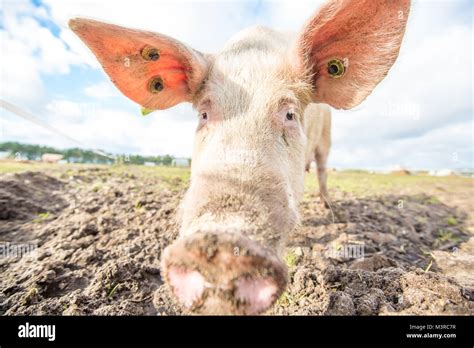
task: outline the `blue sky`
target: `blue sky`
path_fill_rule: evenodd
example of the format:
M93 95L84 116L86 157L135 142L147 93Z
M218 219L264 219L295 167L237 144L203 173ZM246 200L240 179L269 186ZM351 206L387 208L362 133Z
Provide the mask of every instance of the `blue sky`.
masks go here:
M190 157L197 118L190 105L185 104L144 117L140 116L139 107L118 92L85 46L67 27L68 18L82 16L163 33L176 38L204 52L217 52L230 37L247 26L261 24L283 30L298 31L310 14L317 9L322 1L178 1L124 0L109 1L79 0L1 0L0 5L0 38L1 98L21 106L53 126L79 140L90 148L99 148L113 153L168 154ZM333 111L333 145L329 165L340 168L370 168L385 169L398 165L416 169L455 168L473 167L474 154L473 139L472 54L473 50L472 1L428 1L414 1L400 57L387 77L364 103L352 111ZM0 114L0 141L17 141L47 145L64 148L76 145L1 109Z

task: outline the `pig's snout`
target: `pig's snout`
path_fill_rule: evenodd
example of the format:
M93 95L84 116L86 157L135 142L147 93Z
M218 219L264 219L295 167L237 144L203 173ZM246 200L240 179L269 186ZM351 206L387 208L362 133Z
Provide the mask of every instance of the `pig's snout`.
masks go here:
M197 232L187 237L180 239L165 249L162 261L162 268L164 277L172 292L183 306L196 313L207 314L258 314L269 308L279 297L286 287L287 283L287 268L277 257L274 253L248 238L241 235L226 233Z

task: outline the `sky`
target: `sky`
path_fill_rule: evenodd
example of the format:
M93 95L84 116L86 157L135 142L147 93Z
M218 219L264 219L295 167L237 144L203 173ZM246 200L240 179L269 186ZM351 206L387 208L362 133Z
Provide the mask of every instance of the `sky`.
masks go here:
M243 1L59 0L0 0L0 98L20 106L52 126L80 141L86 147L114 153L150 155L170 154L179 157L191 157L193 140L198 117L190 104L181 104L170 109L155 112L145 117L141 116L139 106L125 97L116 89L88 49L66 26L71 17L88 17L125 26L159 32L175 38L203 52L215 53L238 31L256 24L297 32L322 2L317 0ZM329 166L339 168L386 169L400 166L412 169L474 168L473 109L473 3L469 0L414 0L399 57L387 76L361 105L350 111L333 110L332 143ZM64 148L75 147L75 143L1 109L0 114L0 142L13 141Z

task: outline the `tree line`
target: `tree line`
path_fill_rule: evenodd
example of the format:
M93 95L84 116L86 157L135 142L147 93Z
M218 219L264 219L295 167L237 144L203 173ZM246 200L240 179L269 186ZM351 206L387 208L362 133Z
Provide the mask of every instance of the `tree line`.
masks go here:
M174 157L169 155L157 156L146 156L127 154L121 154L115 155L107 153L111 158L100 155L93 151L79 148L71 148L62 150L47 146L29 144L25 144L17 142L4 142L0 144L0 151L5 152L10 152L9 158L19 158L31 160L41 160L41 155L48 153L63 154L63 159L69 162L80 163L89 163L110 164L114 163L129 164L139 164L143 165L146 162L152 162L159 165L171 165Z

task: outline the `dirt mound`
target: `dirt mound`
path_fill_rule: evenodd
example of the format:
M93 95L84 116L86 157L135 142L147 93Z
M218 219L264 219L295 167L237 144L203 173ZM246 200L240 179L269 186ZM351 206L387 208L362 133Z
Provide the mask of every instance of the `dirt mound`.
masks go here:
M136 182L127 175L113 177L106 175L96 182L84 179L84 172L61 176L69 178L62 195L71 204L59 213L41 221L30 220L16 227L28 236L38 245L36 251L19 259L15 258L0 259L2 278L0 282L0 312L7 314L153 314L157 312L152 304L153 293L162 283L158 268L161 250L176 237L177 229L173 217L181 195L180 191L158 188L162 183L158 180L145 178ZM97 174L93 172L85 175L90 178ZM50 182L56 181L51 177Z
M303 203L303 227L290 239L289 246L305 246L312 245L314 250L321 251L329 245L335 247L345 245L363 245L364 257L381 254L404 265L417 266L423 269L428 268L433 271L439 270L432 252L435 250L456 251L459 244L468 240L472 235L466 229L467 214L459 209L449 206L428 195L390 195L367 198L356 198L348 194L337 193L330 211L321 208L313 196ZM342 260L346 263L350 264L352 260Z
M2 205L13 211L7 220L0 221L0 241L14 243L26 242L34 245L37 250L22 257L0 257L0 314L107 315L174 315L183 313L171 297L160 276L159 262L162 250L177 237L178 227L175 218L185 187L173 179L164 181L154 177L87 169L50 175L39 173L24 173L0 177ZM473 312L472 289L443 274L444 264L439 267L433 255L440 252L455 256L453 248L458 248L469 236L464 227L466 217L464 213L427 196L386 196L357 199L352 195L334 191L331 211L323 208L312 194L302 205L302 226L290 236L286 260L289 267L291 284L268 314L355 315L400 314L467 314ZM49 212L48 216L39 219L37 213Z
M314 264L306 263L295 268L292 272L292 282L287 291L279 301L278 305L272 310L272 314L325 315L383 315L406 314L465 314L472 313L474 309L474 303L469 301L462 288L456 282L437 273L427 272L414 268L408 270L400 264L388 259L373 256L364 260L364 269L369 263L375 271L369 271L362 269L350 269L329 265L323 269L316 268ZM381 263L390 266L381 268Z
M63 182L57 179L40 172L27 172L19 174L7 174L0 178L0 220L20 220L30 218L41 213L55 212L63 208L67 203L60 197L58 193L63 187Z
M474 303L471 298L472 289L461 284L451 277L436 272L441 272L434 254L443 252L460 261L459 245L471 236L465 226L467 214L447 205L428 195L400 196L391 195L358 199L347 193L333 192L334 199L329 211L321 207L314 195L302 203L303 225L289 240L291 285L271 313L276 314L349 315L434 314L466 314L474 312ZM466 277L465 271L460 276Z

